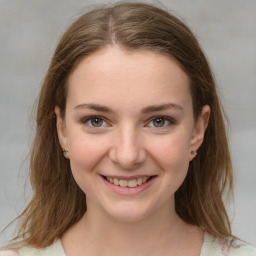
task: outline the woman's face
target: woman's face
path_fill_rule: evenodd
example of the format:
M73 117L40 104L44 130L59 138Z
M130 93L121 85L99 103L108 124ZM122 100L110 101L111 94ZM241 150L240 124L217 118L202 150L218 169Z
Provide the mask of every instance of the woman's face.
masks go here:
M82 60L71 74L68 81L68 91L65 118L61 119L60 110L56 107L58 133L61 146L69 152L65 156L69 158L73 175L77 183L86 195L88 210L101 211L118 220L133 221L140 220L162 209L174 209L174 194L182 183L187 173L189 162L195 157L190 151L196 151L202 142L209 112L208 106L204 106L202 114L195 123L194 118L188 77L177 64L174 60L164 55L148 51L127 52L116 46L112 46L101 50Z

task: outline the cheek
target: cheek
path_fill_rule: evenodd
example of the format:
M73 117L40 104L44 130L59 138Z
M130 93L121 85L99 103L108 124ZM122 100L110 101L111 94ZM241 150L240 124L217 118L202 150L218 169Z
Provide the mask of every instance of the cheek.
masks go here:
M107 150L106 148L106 144L102 143L102 141L94 137L92 138L89 136L74 136L73 139L70 139L69 148L70 161L71 169L75 179L81 188L81 183L85 183L90 180L90 176L97 175L95 168L105 155Z
M157 142L151 141L151 148L154 147L154 150L150 151L152 156L160 167L171 180L171 182L175 181L182 183L187 173L189 164L189 140L187 135L181 134L176 134L178 135L166 137Z
M153 151L155 155L157 155L160 160L161 158L161 162L167 163L171 163L188 162L189 160L190 145L189 140L189 136L186 134L178 133L180 134L173 134L169 136L162 136L164 137L159 140L157 141L151 140L151 148L155 148L154 149Z

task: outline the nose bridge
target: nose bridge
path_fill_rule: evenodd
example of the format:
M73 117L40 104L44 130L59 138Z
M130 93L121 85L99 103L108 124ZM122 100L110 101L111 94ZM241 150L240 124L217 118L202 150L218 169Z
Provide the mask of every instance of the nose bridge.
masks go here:
M124 125L119 127L116 134L113 145L111 152L112 160L120 165L124 168L132 168L144 162L146 158L146 154L145 149L143 145L141 135L139 129L137 129L135 125Z

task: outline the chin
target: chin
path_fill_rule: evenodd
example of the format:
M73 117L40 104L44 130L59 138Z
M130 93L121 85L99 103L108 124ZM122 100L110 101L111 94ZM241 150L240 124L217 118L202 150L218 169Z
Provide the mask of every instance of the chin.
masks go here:
M147 216L146 214L126 212L120 212L122 213L118 212L120 213L111 214L111 215L109 214L112 218L113 219L119 222L128 222L130 223L135 222L139 222L146 218Z
M127 203L123 203L118 206L111 209L105 209L105 212L114 220L124 222L138 222L144 220L142 219L146 219L151 213L153 211L148 208L149 207L144 207L141 205L136 205Z

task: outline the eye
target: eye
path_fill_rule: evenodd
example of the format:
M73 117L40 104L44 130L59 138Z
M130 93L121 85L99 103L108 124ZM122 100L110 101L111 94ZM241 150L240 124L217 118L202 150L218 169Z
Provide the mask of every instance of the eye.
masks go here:
M92 127L97 127L95 128L103 127L107 126L107 122L106 121L105 122L103 118L96 116L91 116L89 117L82 121L84 122L81 123L85 123Z
M165 119L160 117L161 118L156 118L152 120L152 122L155 127L163 127L165 125L166 121Z
M175 124L175 121L172 119L168 117L161 116L157 116L159 117L156 117L150 121L149 126L152 127L160 128L164 128L172 124Z

